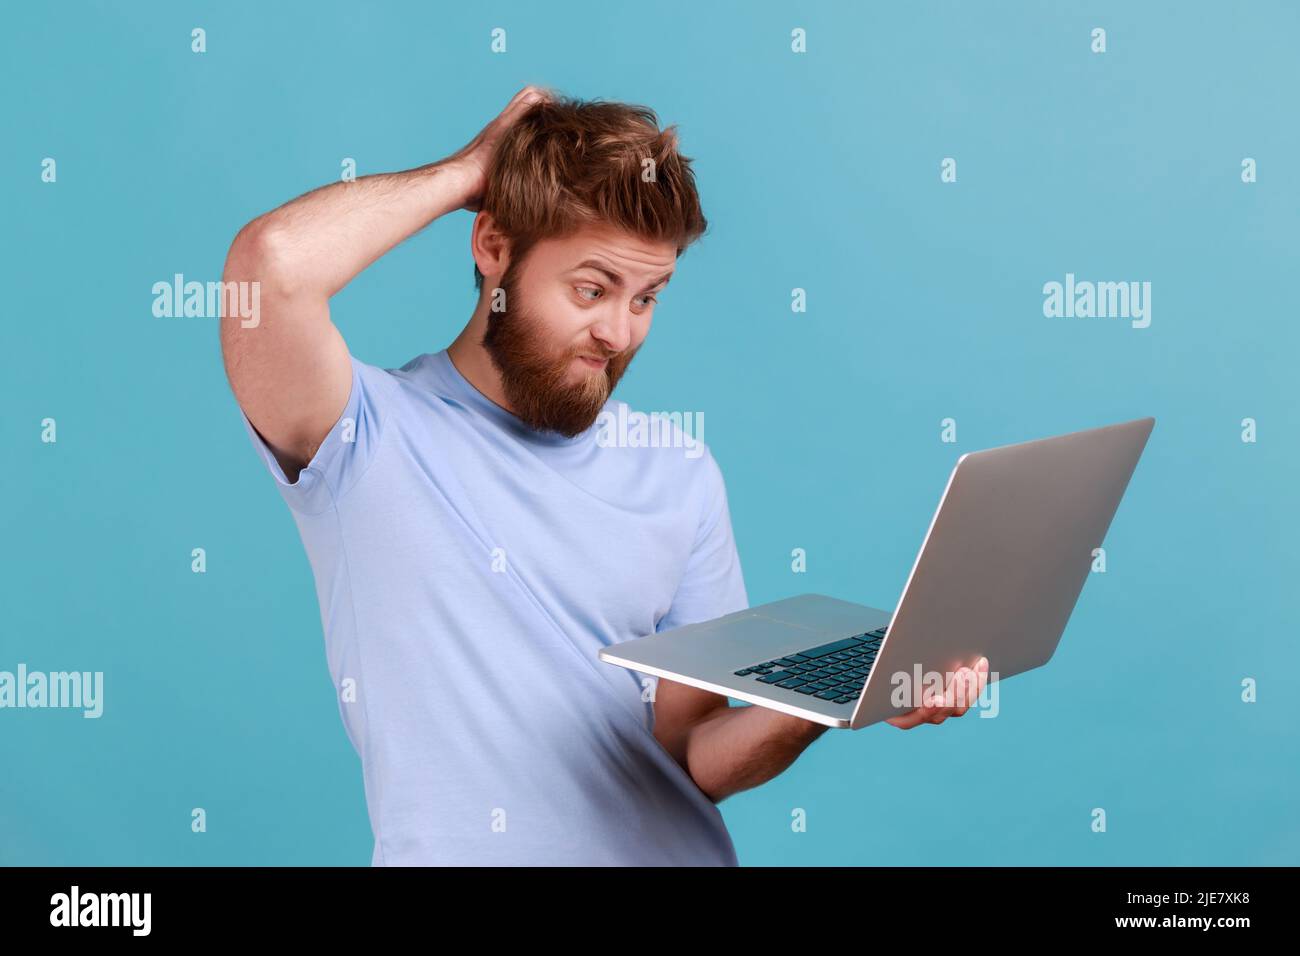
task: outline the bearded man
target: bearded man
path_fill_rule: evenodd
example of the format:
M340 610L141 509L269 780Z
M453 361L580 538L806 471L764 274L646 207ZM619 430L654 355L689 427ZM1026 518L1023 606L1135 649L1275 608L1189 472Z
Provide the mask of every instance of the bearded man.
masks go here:
M313 570L330 670L347 734L361 759L376 865L474 864L735 865L737 856L716 803L781 773L826 727L762 707L731 707L726 697L598 662L600 648L749 607L721 473L708 449L661 442L625 447L596 441L598 416L627 410L611 394L649 332L656 302L684 250L707 229L689 162L649 108L578 101L528 86L464 150L426 167L324 186L248 223L231 244L224 281L260 283L260 320L223 317L221 339L227 374L251 438L295 518ZM356 360L330 319L329 300L372 262L438 218L462 209L475 213L471 241L479 300L466 326L448 347L387 370Z

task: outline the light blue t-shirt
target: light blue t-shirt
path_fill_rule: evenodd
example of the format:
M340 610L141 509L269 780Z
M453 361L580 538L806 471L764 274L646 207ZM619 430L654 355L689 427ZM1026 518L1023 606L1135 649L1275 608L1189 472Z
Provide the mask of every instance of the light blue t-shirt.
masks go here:
M361 760L377 865L736 865L735 850L717 808L653 736L653 704L642 697L647 677L597 660L599 648L743 609L748 603L720 470L704 443L609 441L618 431L598 423L574 439L532 429L484 396L461 375L445 351L418 357L399 370L385 370L354 360L348 406L309 465L292 484L246 418L244 424L295 517L315 577L328 661L346 731ZM616 417L623 403L610 398L604 410Z

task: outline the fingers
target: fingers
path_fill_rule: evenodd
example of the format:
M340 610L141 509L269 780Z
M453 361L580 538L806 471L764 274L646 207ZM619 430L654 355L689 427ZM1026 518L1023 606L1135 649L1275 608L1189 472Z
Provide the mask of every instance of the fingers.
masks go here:
M929 687L924 691L922 706L898 716L887 718L886 722L901 729L910 729L924 723L941 724L950 716L962 717L979 698L987 684L989 665L987 657L981 657L974 667L963 667L950 677L942 694Z
M954 692L954 684L957 675L953 674L949 679L942 692L937 693L932 697L927 723L940 724L951 715Z
M458 158L463 157L473 160L482 171L489 167L497 143L510 127L529 109L539 101L552 99L551 90L531 84L519 90L497 117L487 124L471 142L454 156Z
M512 117L523 112L536 103L551 98L551 93L548 89L535 85L528 85L517 92L508 105L504 112Z
M535 84L529 84L519 90L514 99L532 98L534 100L547 97L550 91L545 87Z
M545 88L533 85L529 85L518 91L500 114L489 127L493 134L493 139L511 126L526 112L537 103L552 98L552 92Z
M973 690L976 700L982 695L987 684L987 680L989 671L989 663L986 657L981 657L972 670L974 677L974 688Z
M965 687L966 675L970 673L969 668L963 667L949 677L942 694L935 694L928 718L928 723L941 724L949 717L964 714L966 709L963 705L968 699Z
M953 716L963 716L979 697L979 675L969 667L963 667L958 673L954 681L955 687L955 695L953 711Z
M887 722L901 729L910 729L924 723L942 723L947 715L939 716L943 709L943 695L928 686L922 689L922 706L914 709L896 717L888 718Z
M917 708L900 716L887 718L887 722L900 729L908 730L926 722L925 715L926 711L921 708Z

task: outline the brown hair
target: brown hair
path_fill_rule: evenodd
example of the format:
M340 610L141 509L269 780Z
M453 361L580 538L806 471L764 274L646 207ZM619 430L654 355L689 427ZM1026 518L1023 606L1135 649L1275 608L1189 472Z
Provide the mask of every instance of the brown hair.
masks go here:
M656 113L648 107L555 95L534 105L508 129L496 147L481 204L509 240L512 263L520 263L539 240L566 237L589 223L616 226L647 240L675 243L678 256L707 230L707 222L701 210L690 159L678 153L676 125L660 130ZM643 177L646 159L653 160L654 181L646 182ZM484 277L475 263L475 287L481 290Z

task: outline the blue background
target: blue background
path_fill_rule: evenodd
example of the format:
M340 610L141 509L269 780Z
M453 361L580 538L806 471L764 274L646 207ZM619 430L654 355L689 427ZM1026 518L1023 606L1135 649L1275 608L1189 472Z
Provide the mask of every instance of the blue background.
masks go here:
M649 106L680 128L712 229L684 258L619 394L636 408L705 411L705 438L723 467L752 604L813 590L892 608L953 462L965 451L1153 414L1158 425L1108 537L1108 573L1092 575L1053 663L1001 687L1000 714L901 731L889 726L825 734L784 776L721 804L743 864L1299 864L1296 606L1296 240L1300 15L1294 4L780 3L536 4L180 3L14 4L0 39L6 134L0 160L7 315L0 327L3 582L0 669L104 671L106 708L98 721L71 711L0 710L0 864L362 864L372 850L358 763L338 719L309 567L290 516L248 443L223 377L213 319L153 317L153 282L218 279L229 240L248 219L337 176L345 156L364 174L419 166L459 149L526 83ZM470 215L442 219L366 271L334 301L333 315L358 358L389 367L448 344L473 310ZM1152 327L1139 331L1120 319L1044 319L1042 285L1065 277L1152 282ZM508 54L490 53L490 29L508 30ZM808 53L790 53L791 28L808 30ZM957 158L958 182L939 182L942 158ZM190 808L206 808L208 832L191 833ZM57 444L40 442L42 418L58 420ZM944 417L957 419L958 444L939 441ZM1257 159L1259 182L1241 183L1242 158ZM1258 703L1240 702L1244 677L1259 681ZM1095 26L1108 30L1108 53L1089 50ZM45 156L58 160L58 183L40 182ZM207 574L190 573L194 547L207 549ZM190 52L194 26L207 29L207 53ZM808 289L808 312L790 311L794 287ZM1257 444L1239 438L1246 416L1259 421ZM791 573L794 547L807 549L807 574ZM1107 833L1091 832L1092 808L1107 810ZM807 833L791 832L793 808L808 812Z

